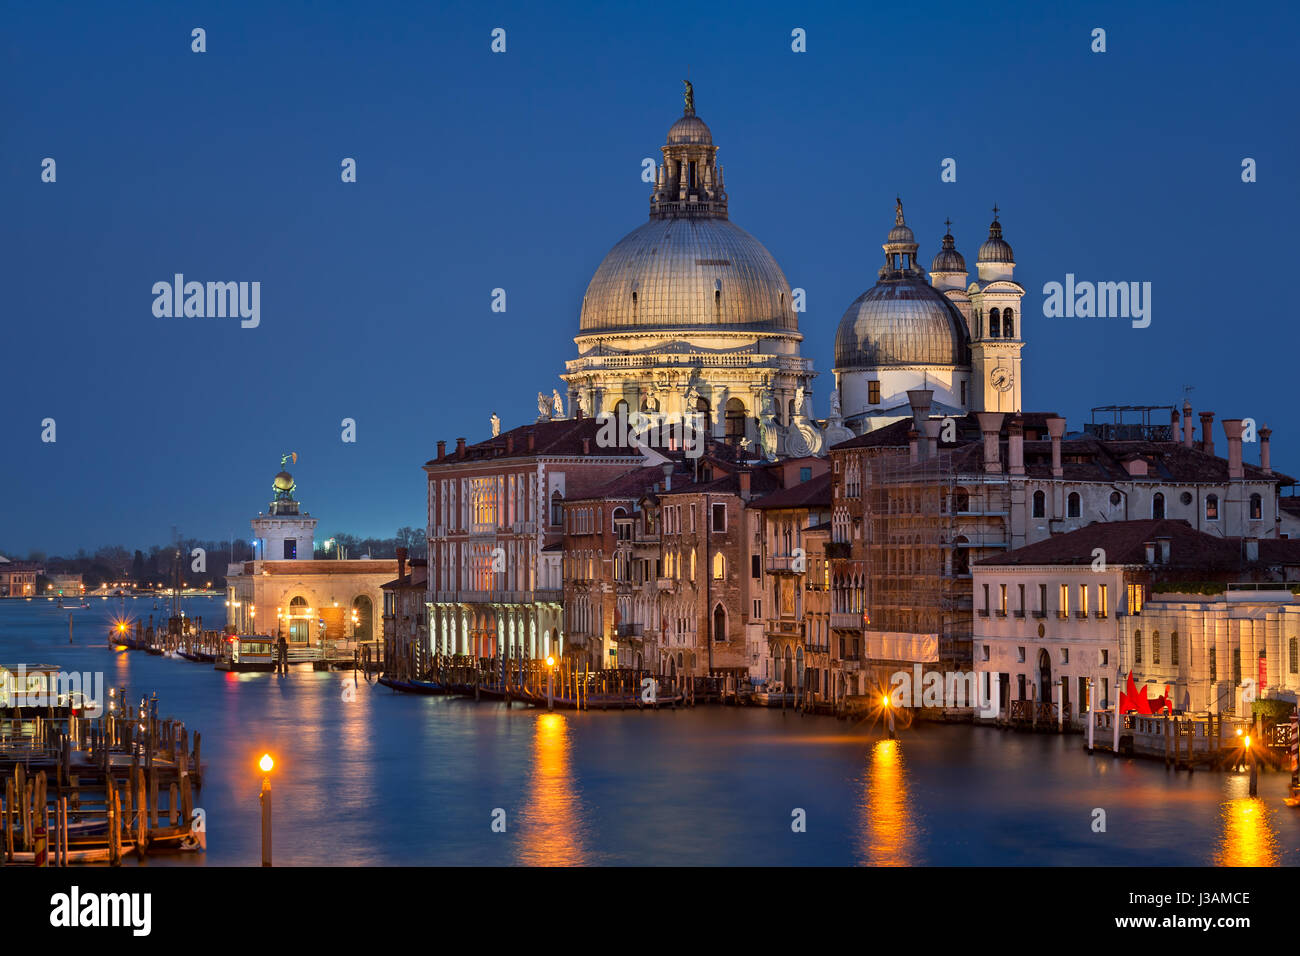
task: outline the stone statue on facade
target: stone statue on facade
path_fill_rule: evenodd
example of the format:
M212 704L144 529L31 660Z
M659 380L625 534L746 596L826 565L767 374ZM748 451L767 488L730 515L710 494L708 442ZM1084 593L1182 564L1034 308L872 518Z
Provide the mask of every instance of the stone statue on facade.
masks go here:
M539 391L537 398L539 414L538 421L549 420L552 416L552 411L551 400Z
M497 437L500 433L501 420L494 411L490 417L491 431L492 437Z
M553 418L560 419L564 419L564 406L560 394L557 389L553 389L553 397L552 401L553 413Z

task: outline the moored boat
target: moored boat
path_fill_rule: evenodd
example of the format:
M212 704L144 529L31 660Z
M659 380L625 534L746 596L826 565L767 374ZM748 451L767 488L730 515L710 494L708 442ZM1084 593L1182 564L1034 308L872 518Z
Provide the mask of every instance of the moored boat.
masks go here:
M274 639L269 635L236 635L227 637L221 651L214 663L215 670L235 672L272 672L275 666Z

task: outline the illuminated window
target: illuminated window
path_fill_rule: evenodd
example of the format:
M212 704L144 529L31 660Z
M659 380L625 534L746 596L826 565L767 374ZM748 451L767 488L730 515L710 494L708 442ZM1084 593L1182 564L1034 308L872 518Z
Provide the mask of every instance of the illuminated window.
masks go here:
M1218 496L1214 494L1209 494L1205 500L1205 516L1206 520L1219 520Z
M1068 584L1059 584L1059 603L1058 616L1063 619L1069 616L1069 607L1070 601Z
M1132 615L1136 615L1141 613L1143 602L1143 588L1141 584L1130 584L1127 586L1128 608L1128 613Z
M723 553L719 552L715 554L713 561L713 578L716 580L722 580L725 576L725 561Z
M1079 600L1078 613L1081 618L1086 618L1088 614L1088 605L1089 589L1087 585L1079 585Z
M1251 520L1260 520L1262 516L1262 499L1260 494L1256 493L1250 496L1249 503L1249 515Z
M1099 584L1099 597L1097 613L1099 618L1104 618L1108 617L1108 586L1105 584Z

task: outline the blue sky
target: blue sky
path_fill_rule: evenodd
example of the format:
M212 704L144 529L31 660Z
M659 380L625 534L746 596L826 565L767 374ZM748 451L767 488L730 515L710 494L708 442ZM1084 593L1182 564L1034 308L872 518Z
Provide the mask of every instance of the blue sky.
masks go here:
M639 173L681 111L686 68L724 164L732 219L761 240L808 299L804 349L819 369L813 404L826 414L836 325L847 306L874 281L898 193L928 263L948 218L971 267L997 201L1026 295L1024 405L1082 422L1093 404L1181 402L1187 384L1195 407L1273 426L1276 465L1294 472L1299 419L1287 370L1294 338L1285 259L1297 221L1294 7L1264 4L1234 15L1210 4L1102 4L1061 11L1056 4L641 4L616 7L554 4L75 4L9 5L3 14L0 254L5 265L0 550L19 553L164 542L173 525L198 538L248 534L247 519L266 506L281 453L296 450L300 498L326 530L381 535L425 521L423 465L440 439L485 438L493 410L511 427L536 417L536 392L559 387L586 284L610 246L646 219L648 190ZM1077 278L1152 282L1152 324L1041 317L1042 284ZM233 319L154 318L152 285L178 272L198 281L260 281L261 326L245 330ZM358 183L339 182L342 158L357 159ZM490 312L491 289L507 289L508 312ZM939 182L943 158L957 159L957 183ZM507 53L489 51L492 28L506 29ZM192 28L206 29L207 53L190 52ZM1090 52L1092 28L1106 29L1107 53ZM1241 182L1242 158L1257 160L1258 182ZM43 158L57 160L57 183L41 183ZM807 30L807 53L790 51L793 28ZM357 442L340 441L342 418L357 421ZM56 419L57 442L41 442L42 419Z

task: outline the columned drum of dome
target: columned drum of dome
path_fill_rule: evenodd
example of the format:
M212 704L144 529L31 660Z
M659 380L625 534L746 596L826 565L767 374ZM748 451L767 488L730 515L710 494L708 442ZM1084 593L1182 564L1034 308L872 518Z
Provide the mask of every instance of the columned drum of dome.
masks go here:
M796 409L797 397L811 398L812 362L799 356L800 333L793 290L775 259L757 239L730 221L723 173L709 127L695 114L693 92L688 86L685 113L669 130L650 196L649 220L619 241L600 263L584 295L579 318L578 357L565 363L571 413L592 416L611 411L624 401L629 409L655 409L670 415L707 407L714 436L771 448L774 434L778 452L808 451L808 442L787 441L787 430L805 418L811 402Z

